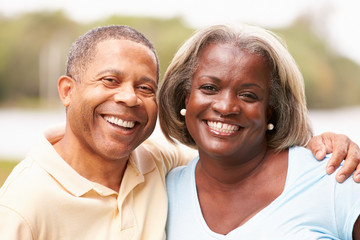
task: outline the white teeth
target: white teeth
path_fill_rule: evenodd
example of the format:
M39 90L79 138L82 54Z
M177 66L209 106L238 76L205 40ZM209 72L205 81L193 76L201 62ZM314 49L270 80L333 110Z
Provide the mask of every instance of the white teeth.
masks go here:
M232 133L233 133L239 130L239 128L238 126L225 123L211 121L207 121L207 125L212 129L219 132Z
M122 127L129 128L133 128L135 124L135 122L131 121L125 121L119 118L117 118L113 116L109 117L111 116L104 116L104 119L109 122L119 126Z

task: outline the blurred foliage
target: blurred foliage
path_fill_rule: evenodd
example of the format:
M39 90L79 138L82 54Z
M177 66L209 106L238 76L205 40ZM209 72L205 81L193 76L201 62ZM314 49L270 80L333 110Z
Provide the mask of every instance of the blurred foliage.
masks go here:
M324 36L312 29L312 23L305 15L298 18L298 20L289 27L282 29L273 30L285 40L289 51L296 61L303 75L305 83L305 89L309 108L329 108L353 105L360 105L360 66L353 61L340 55L327 45L324 40Z
M79 32L77 25L66 17L62 12L48 13L50 12L37 12L22 15L14 19L8 19L4 18L0 19L0 40L1 44L0 49L0 100L18 100L24 98L29 98L39 97L39 78L40 74L39 70L39 57L44 48L55 41L61 42L64 47L68 48L70 42L69 38L73 35ZM65 55L62 59L66 59L66 51L63 55Z
M180 17L166 19L158 18L122 16L111 16L102 20L85 24L72 21L61 11L55 12L38 12L28 13L11 18L0 17L0 102L2 106L11 104L12 105L27 102L37 105L42 102L35 99L46 98L46 102L53 101L58 101L56 89L57 78L64 73L67 53L73 41L80 35L94 27L115 24L130 25L146 35L154 44L159 56L162 76L177 49L195 30L186 25ZM271 29L282 37L286 42L290 51L299 65L305 80L308 104L310 108L326 108L360 104L360 66L352 61L333 52L322 37L311 29L311 21L304 16L285 29Z

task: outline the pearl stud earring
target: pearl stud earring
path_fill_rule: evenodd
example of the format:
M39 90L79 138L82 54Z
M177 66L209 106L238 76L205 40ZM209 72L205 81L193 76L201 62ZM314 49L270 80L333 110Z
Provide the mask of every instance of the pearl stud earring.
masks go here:
M186 114L186 109L181 109L180 114L183 116L187 115Z
M270 123L267 125L267 129L270 131L274 129L274 125L271 123Z

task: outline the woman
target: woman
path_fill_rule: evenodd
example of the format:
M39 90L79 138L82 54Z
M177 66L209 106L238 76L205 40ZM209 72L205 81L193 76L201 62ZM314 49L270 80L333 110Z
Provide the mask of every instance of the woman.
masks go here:
M194 159L189 166L175 169L167 176L167 187L169 199L169 210L167 226L167 239L321 239L360 239L358 217L360 213L360 186L352 181L347 181L342 184L336 183L334 175L328 175L323 171L327 161L317 162L307 149L298 146L303 146L312 134L308 118L302 77L293 59L286 49L272 33L257 27L243 26L238 29L225 26L214 26L203 30L196 34L183 45L175 56L166 73L163 85L160 91L160 124L165 135L170 139L174 138L189 146L198 147L199 157Z

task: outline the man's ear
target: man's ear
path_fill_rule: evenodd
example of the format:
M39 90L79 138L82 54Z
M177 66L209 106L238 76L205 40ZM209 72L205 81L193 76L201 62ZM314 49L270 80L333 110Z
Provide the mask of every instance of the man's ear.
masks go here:
M64 106L67 107L70 105L72 95L72 91L75 86L75 80L72 78L68 76L61 76L58 80L58 90L59 96Z

